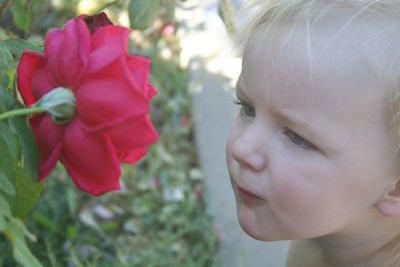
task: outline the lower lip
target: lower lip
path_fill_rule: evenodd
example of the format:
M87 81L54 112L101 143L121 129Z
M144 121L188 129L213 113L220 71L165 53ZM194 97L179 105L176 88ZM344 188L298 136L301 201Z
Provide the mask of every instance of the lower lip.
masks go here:
M245 202L248 203L258 203L262 201L263 201L263 199L237 186L236 187L236 191L241 199Z

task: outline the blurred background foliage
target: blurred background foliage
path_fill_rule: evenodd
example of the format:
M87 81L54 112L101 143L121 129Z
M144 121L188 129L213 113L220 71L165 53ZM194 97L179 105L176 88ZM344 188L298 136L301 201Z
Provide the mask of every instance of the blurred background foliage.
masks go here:
M123 165L122 190L94 198L77 190L72 184L61 165L48 178L43 192L36 207L32 211L26 223L28 230L37 238L36 242L29 242L29 248L42 265L55 267L124 266L168 266L207 267L218 266L217 257L218 239L204 201L202 173L199 167L193 137L190 100L188 93L188 72L179 65L180 45L176 33L179 29L179 22L175 19L174 12L182 3L177 0L121 0L117 1L71 0L0 0L0 41L10 38L21 38L42 46L45 33L52 27L61 27L69 19L83 13L91 15L104 10L114 23L132 28L131 41L131 52L152 58L151 80L160 93L154 98L151 117L160 134L160 141L151 147L148 155L135 166ZM0 232L0 267L20 266L14 260L10 243Z

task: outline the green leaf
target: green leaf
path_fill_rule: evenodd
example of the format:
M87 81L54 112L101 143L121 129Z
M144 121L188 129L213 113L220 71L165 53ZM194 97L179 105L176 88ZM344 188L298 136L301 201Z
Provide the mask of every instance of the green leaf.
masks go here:
M15 189L13 185L10 181L8 177L4 174L4 173L0 168L0 189L4 191L6 193L12 196L14 196L16 192L15 193Z
M32 177L27 174L26 169L22 168L18 168L16 171L15 180L15 184L16 194L12 197L8 197L11 207L12 211L15 216L25 220L29 214L35 206L44 188L45 184L32 179Z
M67 190L66 194L66 198L68 206L68 207L70 214L75 214L79 203L78 202L78 198L77 194L75 190Z
M16 261L20 264L25 267L43 267L40 262L36 259L29 249L26 243L25 239L25 235L30 238L34 238L27 230L22 222L18 219L12 218L8 224L8 228L9 234L13 242L14 247L13 248L13 254Z
M5 141L1 138L0 139L0 169L5 177L7 177L6 179L10 181L12 184L14 181L15 172L14 169L14 162L11 156L7 145Z
M10 120L17 134L20 143L22 147L22 153L23 157L24 167L27 171L27 175L33 180L36 181L38 176L39 153L32 130L29 128L25 117L15 117Z
M7 46L3 45L0 45L0 94L1 96L3 90L5 91L6 89L11 88L9 84L12 84L12 75L15 71L16 62L15 61L12 54ZM0 44L2 43L1 41Z
M14 257L18 263L25 267L43 267L39 261L35 258L27 246L25 241L20 241L15 243L15 248L14 246L13 253Z
M0 71L4 72L3 71L8 69L13 65L14 61L12 55L8 49L9 48L3 47L5 46L0 46Z
M28 230L25 226L25 225L21 220L21 219L13 217L8 218L10 219L11 224L15 226L15 227L19 229L19 233L21 233L31 241L36 242L36 237L31 233Z
M71 224L67 226L67 233L68 239L75 239L78 235L79 233L76 225L75 224Z
M4 215L3 217L1 213L0 215L0 232L3 232L5 230L6 226L6 219L5 221ZM1 207L1 203L0 205Z
M18 141L16 136L12 131L7 123L1 122L0 123L0 138L3 139L3 140L7 146L9 153L10 153L13 160L16 161L18 156L19 150Z
M16 26L20 29L25 32L28 32L31 21L31 14L29 6L29 1L25 0L13 0L12 3L11 10L13 17L14 22Z
M2 195L1 193L0 195L0 217L1 219L1 215L11 216L11 210L9 205L7 201Z
M35 221L43 226L47 228L47 230L57 233L58 229L57 227L57 223L52 220L52 218L42 214L43 213L37 212L33 212L33 214L32 216Z
M23 219L27 217L30 212L35 206L44 187L44 183L40 183L37 181L38 175L38 151L32 131L28 127L25 118L17 117L19 118L12 118L11 122L15 131L16 131L22 150L21 159L12 160L9 149L4 140L0 137L0 158L2 159L0 162L0 168L15 188L15 195L11 196L5 196L9 204L10 204L13 215Z
M25 237L29 238L32 241L36 241L36 237L28 231L24 224L20 219L13 217L9 214L4 215L6 216L1 216L0 212L0 231L4 233L5 235L13 245L13 254L16 261L24 267L43 267L40 262L36 259L27 246ZM0 196L0 203L8 203Z
M5 89L0 85L0 112L4 112L11 109L16 105L16 101L10 92Z
M6 112L7 110L6 105L2 102L1 97L2 97L2 93L5 92L1 89L1 85L0 87L0 113Z
M0 47L4 47L8 49L12 54L18 57L20 57L21 56L23 51L26 50L42 51L42 48L37 45L23 39L7 39L5 40L0 42Z
M131 28L135 29L142 30L149 28L153 23L157 17L161 6L161 0L130 0L129 5L129 10L128 8L130 24Z

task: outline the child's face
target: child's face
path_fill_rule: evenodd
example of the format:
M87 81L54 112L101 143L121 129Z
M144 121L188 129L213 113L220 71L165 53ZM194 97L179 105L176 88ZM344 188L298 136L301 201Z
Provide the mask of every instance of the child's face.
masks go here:
M394 177L395 160L386 129L382 100L378 87L367 74L366 65L358 52L352 49L351 33L333 41L329 47L324 47L333 34L328 27L312 37L310 53L306 53L306 32L297 29L288 40L285 34L279 34L280 41L275 41L269 47L259 28L248 42L243 59L243 66L236 92L242 108L233 123L227 143L227 164L237 203L238 218L243 229L254 238L264 240L277 240L310 238L350 230L369 216L374 216L374 206L388 186L386 182Z

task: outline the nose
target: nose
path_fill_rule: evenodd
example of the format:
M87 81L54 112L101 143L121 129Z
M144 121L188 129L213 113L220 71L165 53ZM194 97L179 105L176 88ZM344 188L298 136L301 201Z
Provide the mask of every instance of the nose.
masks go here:
M259 128L250 126L243 131L233 144L232 151L232 157L241 165L247 168L249 168L255 171L260 171L264 169L267 165L267 150L265 142L265 136L262 135Z

